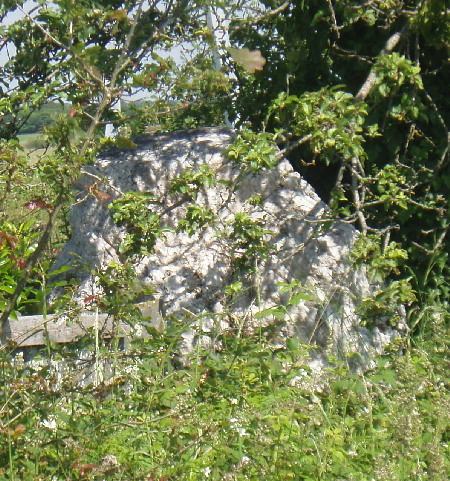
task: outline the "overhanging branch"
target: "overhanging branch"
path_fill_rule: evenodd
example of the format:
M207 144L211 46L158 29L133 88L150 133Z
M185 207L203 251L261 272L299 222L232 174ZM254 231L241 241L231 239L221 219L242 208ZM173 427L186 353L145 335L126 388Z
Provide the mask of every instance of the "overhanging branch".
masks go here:
M395 32L387 41L384 47L380 52L378 56L379 57L390 54L396 47L402 38L404 38L409 29L409 24L406 24L399 32ZM365 100L376 83L377 78L376 73L373 66L367 78L362 86L356 95L354 99L355 102L361 102Z

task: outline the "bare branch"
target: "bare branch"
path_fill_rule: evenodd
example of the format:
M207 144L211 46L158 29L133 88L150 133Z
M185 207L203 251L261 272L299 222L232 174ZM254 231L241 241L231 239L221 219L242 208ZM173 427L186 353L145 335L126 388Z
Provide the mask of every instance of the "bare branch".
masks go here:
M449 157L450 139L450 132L448 132L447 137L447 144L435 169L436 174L444 165L445 165L445 163L449 161Z
M333 6L331 0L327 0L328 6L330 13L332 21L332 28L335 33L337 39L338 38L339 40L340 36L340 33L335 14Z
M418 248L422 251L429 255L433 255L441 249L447 233L449 228L445 228L441 233L434 246L432 250L428 249L413 241L412 244L413 245Z
M306 142L312 138L312 134L307 134L307 135L301 138L290 144L276 155L277 159L281 159L282 158L288 153L292 151L302 144Z
M402 38L404 38L409 29L409 24L406 24L401 31L394 33L387 41L385 45L381 51L379 57L390 54L396 47ZM366 80L356 95L354 99L355 102L361 102L365 100L376 83L377 77L373 67Z
M353 157L352 160L351 170L352 172L352 183L351 188L357 217L363 234L366 235L368 229L366 220L362 210L363 210L362 202L360 192L359 193L360 183L359 185L360 176L358 172L358 166L359 162L357 158Z
M256 25L263 21L280 13L287 9L292 2L292 0L288 0L283 4L279 7L275 9L269 11L260 16L249 21L247 21L236 27L229 30L235 32L244 28L251 26Z

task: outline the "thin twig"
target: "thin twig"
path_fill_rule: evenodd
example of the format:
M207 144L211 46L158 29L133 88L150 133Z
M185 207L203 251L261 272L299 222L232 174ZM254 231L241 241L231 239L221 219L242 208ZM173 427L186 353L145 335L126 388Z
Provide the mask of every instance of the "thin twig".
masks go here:
M259 23L284 11L292 2L292 0L288 0L278 8L271 10L256 18L249 21L247 21L236 27L229 30L233 33L249 26L253 26L259 24Z
M447 226L442 232L437 240L435 245L432 250L428 249L413 241L412 244L413 245L429 255L433 255L440 249L441 249L442 245L447 233L448 229L448 227Z
M312 138L312 134L307 134L307 135L301 138L290 144L282 150L281 151L277 153L276 158L278 159L282 159L288 153L292 151L302 144L306 142Z
M340 36L340 33L335 14L333 6L331 0L327 0L328 6L330 13L332 21L332 28L335 33L337 39L338 38L339 40Z

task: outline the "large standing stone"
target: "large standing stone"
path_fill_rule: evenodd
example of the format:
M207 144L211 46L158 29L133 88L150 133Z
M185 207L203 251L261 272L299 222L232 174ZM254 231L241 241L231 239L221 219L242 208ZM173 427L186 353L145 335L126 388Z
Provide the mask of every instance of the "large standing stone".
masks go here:
M135 149L113 150L104 154L89 171L95 176L84 176L78 187L84 189L79 196L80 201L71 209L72 238L64 248L56 266L78 263L79 259L92 266L104 266L120 257L116 249L124 235L124 231L113 224L108 207L92 195L88 195L89 187L100 178L108 179L95 187L115 198L128 191L151 191L160 202L159 209L163 225L175 229L156 242L153 254L140 261L135 269L143 282L156 286L166 313L182 319L206 312L211 314L202 317L202 328L206 335L217 328L223 329L235 321L245 330L272 320L255 318L255 313L287 301L287 294L280 295L278 284L299 280L312 298L289 308L286 323L280 330L280 336L298 336L303 342L316 344L321 350L335 353L358 352L364 357L380 350L399 333L382 321L371 329L361 326L357 308L362 298L370 296L372 289L363 270L353 267L347 258L358 233L351 225L339 221L325 227L321 219L327 208L309 184L294 171L287 160L281 160L277 168L243 177L234 193L223 182L199 193L196 203L210 208L217 215L215 225L201 230L191 236L175 230L185 214L188 203L177 204L177 197L169 192L171 182L188 168L197 169L206 164L217 172L217 180L236 181L240 168L224 158L222 152L233 139L233 133L223 129L200 129L139 138ZM259 219L270 232L266 238L271 247L267 258L259 260L254 274L240 274L233 266L233 243L230 237L231 223L238 212L248 212L254 220ZM92 277L84 273L81 277L80 297L92 294L96 290ZM241 280L245 289L231 303L225 292L225 286ZM185 349L191 349L196 343L206 339L193 332L185 338ZM260 195L260 203L248 202Z

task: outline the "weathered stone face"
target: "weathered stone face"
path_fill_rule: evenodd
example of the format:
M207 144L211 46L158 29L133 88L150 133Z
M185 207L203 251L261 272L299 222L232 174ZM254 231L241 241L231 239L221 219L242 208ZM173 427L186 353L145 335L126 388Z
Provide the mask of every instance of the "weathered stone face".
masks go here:
M371 287L363 271L355 268L348 261L349 253L358 233L352 226L338 222L325 226L321 219L327 207L285 159L276 168L254 175L246 175L240 180L235 191L228 187L238 179L240 169L224 158L222 153L234 137L230 131L221 129L204 129L171 133L136 139L137 149L111 151L102 157L89 171L97 177L84 176L77 187L83 190L78 198L86 197L89 187L100 177L108 180L97 187L115 198L128 191L151 191L160 203L154 209L161 214L161 225L175 229L156 242L153 254L139 261L136 270L141 280L156 287L166 313L182 319L197 314L210 313L202 318L202 328L205 334L217 328L225 328L233 322L241 323L244 331L258 325L271 322L274 318L257 319L255 313L281 303L286 305L289 295L280 293L279 283L302 282L303 292L311 297L289 308L285 326L281 327L280 335L297 336L306 343L313 343L334 353L359 352L364 356L382 349L398 332L383 324L371 330L361 327L357 307L362 298L370 296ZM70 215L73 237L64 248L56 267L82 261L91 266L103 266L120 258L117 248L125 232L113 224L108 207L91 195L73 207ZM189 168L198 169L205 164L215 171L219 182L216 186L200 191L195 203L210 208L216 216L214 225L200 230L191 236L176 230L180 220L184 218L188 205L194 201L180 202L180 198L169 191L172 181ZM232 224L236 213L246 212L270 231L264 238L269 246L267 257L254 261L255 272L250 274L236 270L235 257L243 254L233 241ZM96 292L92 277L81 274L80 298ZM225 293L225 287L238 281L243 282L243 290L231 299ZM184 348L189 350L198 342L205 341L193 333L186 336ZM260 203L254 202L255 196L260 196Z

